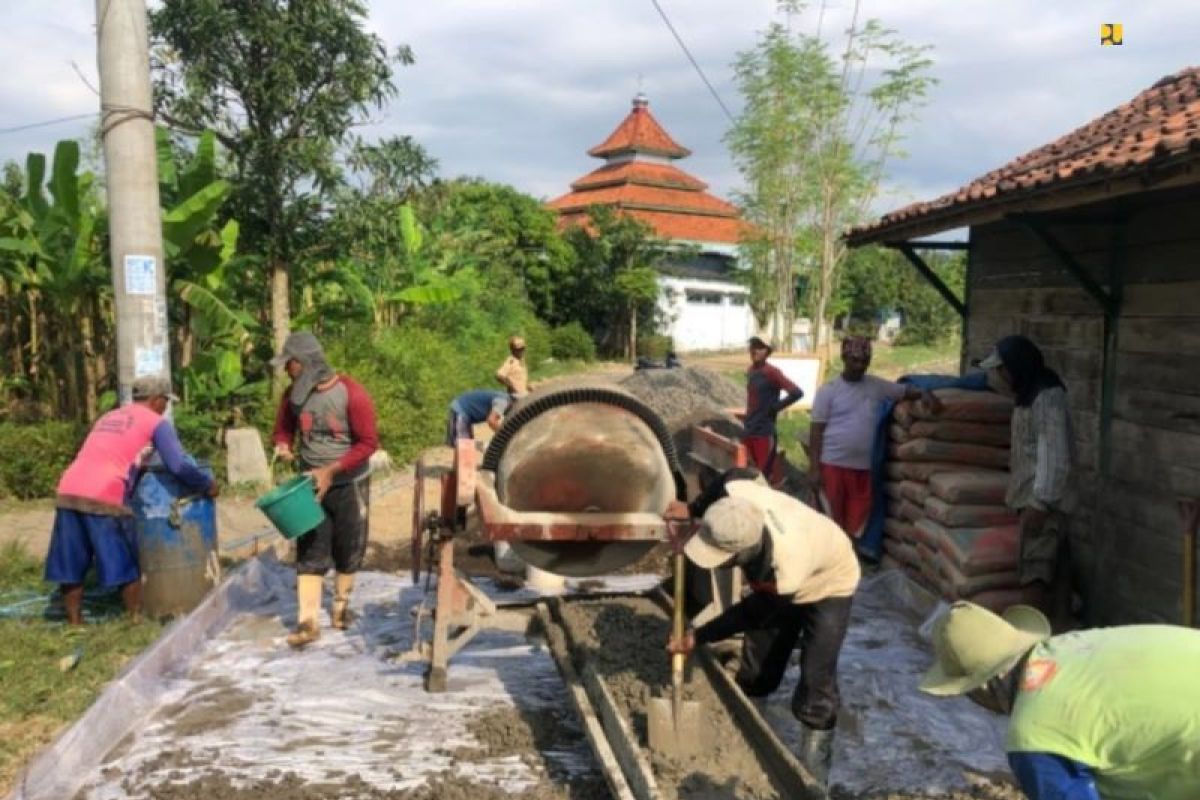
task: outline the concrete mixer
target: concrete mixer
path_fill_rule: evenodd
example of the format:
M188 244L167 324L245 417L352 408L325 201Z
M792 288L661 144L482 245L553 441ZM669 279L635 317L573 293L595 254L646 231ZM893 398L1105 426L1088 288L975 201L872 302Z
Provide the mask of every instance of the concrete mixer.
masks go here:
M414 656L429 663L425 684L430 691L444 690L449 659L483 627L525 630L529 616L500 609L454 568L454 541L467 530L467 509L473 506L483 539L493 542L506 541L527 564L557 575L583 577L607 574L636 562L662 541L681 545L688 532L666 522L662 515L671 499L686 499L686 484L670 434L660 417L635 397L613 386L585 386L541 391L521 400L510 412L481 458L474 440L458 440L450 469L437 469L418 462L414 494L412 554L414 581L419 581L424 565L438 576L432 639L416 643ZM441 481L441 508L435 512L424 509L424 481L437 475Z

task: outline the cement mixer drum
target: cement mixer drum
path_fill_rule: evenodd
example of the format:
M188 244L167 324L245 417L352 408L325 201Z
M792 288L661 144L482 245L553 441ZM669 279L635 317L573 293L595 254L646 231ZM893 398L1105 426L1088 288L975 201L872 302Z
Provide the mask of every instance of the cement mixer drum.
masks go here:
M661 420L633 397L610 387L593 387L546 394L521 404L504 424L485 457L484 469L494 469L497 494L506 507L523 512L588 512L661 514L678 493L680 477L671 441ZM638 561L652 549L657 541L572 541L512 540L512 547L524 561L542 570L573 578L605 574Z

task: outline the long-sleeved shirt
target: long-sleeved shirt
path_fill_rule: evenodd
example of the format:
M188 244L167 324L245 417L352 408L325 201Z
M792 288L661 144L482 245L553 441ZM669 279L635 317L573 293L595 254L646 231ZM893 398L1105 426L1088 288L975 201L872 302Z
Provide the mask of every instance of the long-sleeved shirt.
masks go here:
M58 506L90 513L121 515L129 513L127 506L143 456L150 447L157 451L167 469L189 489L197 492L206 491L211 487L213 481L188 460L172 423L144 405L134 403L108 412L96 422L76 457L61 477L57 488Z
M744 423L744 432L746 436L774 436L776 429L776 415L784 408L800 399L803 393L783 372L773 365L765 363L753 365L747 370L747 405ZM779 398L781 391L785 393L784 399Z
M277 412L273 441L278 445L290 446L299 433L299 458L306 467L320 467L336 463L335 485L361 478L369 469L369 458L379 446L375 412L370 396L360 384L344 376L338 376L337 381L324 390L314 390L299 407L290 400L290 392L285 394Z
M1006 502L1011 509L1031 507L1042 509L1070 510L1070 482L1073 458L1073 438L1066 393L1064 389L1056 387L1041 391L1030 406L1014 408L1012 420L1010 467L1011 474Z

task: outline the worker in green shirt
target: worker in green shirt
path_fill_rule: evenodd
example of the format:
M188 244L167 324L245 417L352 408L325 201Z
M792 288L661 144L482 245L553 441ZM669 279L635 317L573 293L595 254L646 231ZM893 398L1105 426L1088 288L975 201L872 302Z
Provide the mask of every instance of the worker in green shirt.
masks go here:
M1002 617L970 602L956 602L935 624L933 635L936 660L920 685L923 692L944 696L965 694L988 709L1012 715L1006 745L1010 767L1029 800L1197 800L1200 796L1200 631L1167 625L1143 625L1095 629L1051 637L1048 619L1031 606L1012 606Z

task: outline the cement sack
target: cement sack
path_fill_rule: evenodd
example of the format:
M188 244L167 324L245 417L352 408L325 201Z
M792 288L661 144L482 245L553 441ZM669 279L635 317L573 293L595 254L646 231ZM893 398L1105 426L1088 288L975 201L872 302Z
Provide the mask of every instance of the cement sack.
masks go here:
M910 543L914 543L913 527L910 522L892 517L887 517L884 522L884 532L885 538L891 538Z
M1016 514L1003 505L962 505L952 504L936 496L930 496L923 505L925 514L928 518L949 528L979 528L1012 525L1017 523L1018 519Z
M920 525L906 522L909 526L909 535L914 543L923 545L930 550L935 552L939 552L941 547L939 534L935 531L931 531L929 526Z
M1014 569L1018 560L1019 527L1015 525L971 529L959 528L948 528L928 518L924 518L915 524L918 539L921 533L937 541L940 553L966 575L971 576Z
M902 482L892 481L885 481L883 485L885 495L891 500L900 501L903 497L901 490Z
M942 401L943 409L936 415L922 403L918 401L909 401L908 413L913 420L945 421L949 420L988 423L1008 423L1011 419L1013 404L1011 399L993 392L958 389L940 389L933 393Z
M941 473L970 471L974 468L961 464L938 462L910 462L891 460L885 463L885 474L890 480L928 482L933 476Z
M954 442L1002 447L1010 447L1011 431L1008 424L959 421L938 419L918 421L908 428L892 425L905 433L907 438L897 440L904 441L919 438L929 438L939 441Z
M964 574L952 564L943 559L939 562L939 569L945 594L948 599L969 599L983 592L997 590L1018 588L1018 575L1016 570L993 572L970 576Z
M997 469L1007 468L1009 464L1009 450L1005 448L939 441L922 437L903 444L891 444L890 455L894 460L916 462L958 463L963 465Z
M920 560L915 547L913 545L891 538L885 538L883 544L884 552L900 563L911 569L919 569Z
M955 472L943 472L931 477L929 483L931 494L951 504L968 505L1000 505L1004 503L1009 483L1009 473L998 471L967 470Z
M903 520L914 523L923 518L924 514L922 507L908 500L901 500L895 509L896 516Z
M983 591L970 597L970 601L987 608L997 614L1001 614L1009 607L1020 604L1027 605L1034 604L1039 598L1037 589L1033 587L1017 587L1015 588L999 589Z
M927 483L916 481L902 481L899 485L899 490L902 498L907 499L916 504L923 506L930 494L930 490Z
M888 426L888 433L890 441L897 443L903 443L911 440L913 437L909 429L895 422Z
M903 570L904 566L901 562L894 558L889 554L885 553L880 562L880 567L881 571L896 570Z

